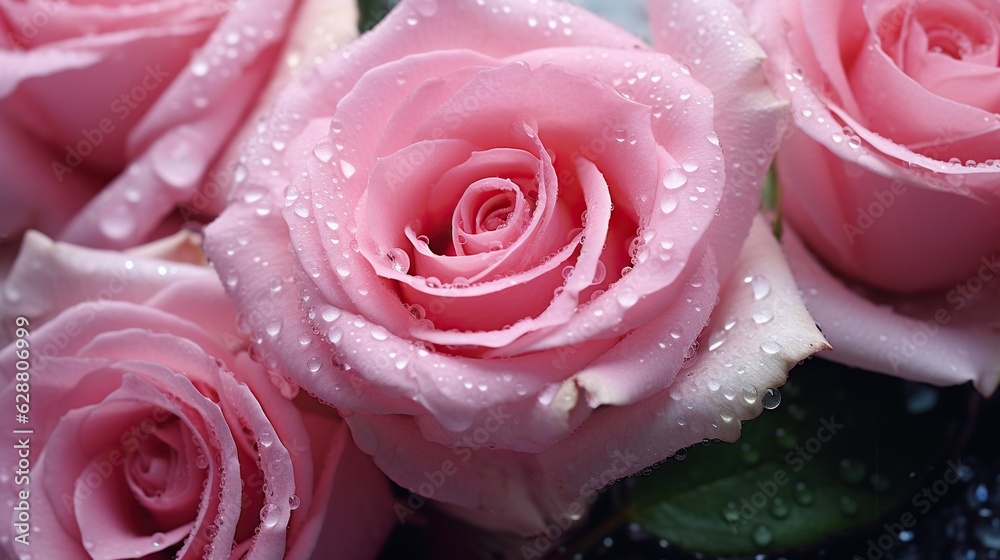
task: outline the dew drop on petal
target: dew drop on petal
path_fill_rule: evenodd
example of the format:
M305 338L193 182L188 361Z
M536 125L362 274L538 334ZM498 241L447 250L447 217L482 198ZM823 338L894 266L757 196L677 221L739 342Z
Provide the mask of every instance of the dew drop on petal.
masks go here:
M682 187L687 181L687 177L681 169L677 168L672 168L665 174L662 182L665 188L671 190Z
M386 254L386 258L391 268L397 272L404 274L408 272L411 264L409 256L406 251L400 248L392 248Z
M761 276L748 276L743 279L745 283L750 284L755 301L759 301L766 297L770 292L770 284L767 279Z
M264 447L270 447L274 442L274 436L269 432L264 431L257 438L259 443Z
M270 528L274 527L278 524L280 513L279 507L274 504L268 503L263 506L260 511L260 517L262 524L266 527Z
M386 340L389 336L388 331L384 328L380 326L377 326L372 329L371 334L372 338L378 341L382 341Z
M781 401L781 395L778 389L772 388L768 388L761 399L762 406L766 409L772 410L778 407Z
M770 321L774 318L774 313L769 309L763 308L758 310L753 313L752 318L756 324L762 324L766 323Z
M780 344L773 340L768 339L761 344L761 348L765 353L770 354L775 354L779 352L782 348Z

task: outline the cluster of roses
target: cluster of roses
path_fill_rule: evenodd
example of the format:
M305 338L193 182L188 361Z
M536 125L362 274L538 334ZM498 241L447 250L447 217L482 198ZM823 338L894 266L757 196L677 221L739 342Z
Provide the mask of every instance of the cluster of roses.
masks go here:
M123 5L0 1L0 61L0 232L5 236L0 368L9 417L0 454L0 496L10 518L0 543L13 556L41 558L244 558L373 557L396 520L404 521L427 501L484 528L534 536L558 519L581 516L594 491L708 437L732 442L795 363L820 350L844 363L934 384L972 383L989 395L1000 381L1000 16L986 0L948 1L662 0L649 3L654 46L571 4L550 0L404 0L374 29L346 46L358 14L349 1L151 0ZM759 214L761 185L775 155L779 216ZM394 504L387 479L415 494ZM780 242L770 224L786 218Z

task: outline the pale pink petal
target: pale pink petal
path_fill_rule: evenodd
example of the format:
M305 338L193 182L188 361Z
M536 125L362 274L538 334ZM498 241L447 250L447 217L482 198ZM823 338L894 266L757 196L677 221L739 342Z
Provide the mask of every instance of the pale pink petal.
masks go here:
M916 305L911 304L908 315L858 294L819 263L793 232L788 231L784 240L784 246L797 281L804 291L806 304L834 348L829 357L838 362L912 380L940 385L949 385L972 381L980 392L986 395L992 394L1000 382L1000 333L996 319L1000 310L1000 297L994 292L976 301L967 298L955 288L938 292ZM980 269L969 278L978 279L980 289L1000 274L1000 263L985 258L979 263ZM979 305L982 318L966 318L967 314Z
M2 313L7 325L4 332L13 326L14 316L23 315L40 324L50 319L59 312L75 304L89 301L93 303L113 298L117 300L139 302L147 300L170 284L185 279L212 278L212 271L206 267L149 259L133 258L125 254L94 250L55 242L36 232L29 232L25 237L19 256L5 283L3 296L6 301Z
M724 0L712 0L704 2L651 2L650 17L655 31L654 42L657 49L677 57L678 62L689 64L691 76L711 90L715 109L714 132L722 149L725 168L725 190L718 205L717 217L712 221L709 239L721 276L725 277L751 227L751 222L759 200L759 188L776 147L773 139L780 136L787 124L787 104L776 98L765 75L764 52L751 35L751 24L733 4ZM706 10L713 15L709 38L698 35ZM670 29L669 21L674 21L677 29Z

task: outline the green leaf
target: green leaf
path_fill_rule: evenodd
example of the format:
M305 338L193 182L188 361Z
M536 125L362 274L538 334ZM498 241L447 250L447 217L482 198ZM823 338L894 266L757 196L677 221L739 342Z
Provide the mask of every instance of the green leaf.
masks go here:
M359 14L359 21L358 28L360 33L364 33L372 28L383 19L397 2L393 2L389 0L359 0L358 4Z
M889 512L906 509L916 514L923 479L943 466L964 414L969 392L968 386L943 390L848 368L820 360L813 360L793 370L790 381L782 388L783 404L744 425L742 438L734 444L720 443L690 447L686 461L665 463L650 476L638 480L632 490L628 511L631 518L658 536L687 550L722 556L737 556L804 548L832 536L878 521ZM912 445L916 433L923 445Z
M772 226L774 236L780 240L782 235L782 210L780 186L778 181L776 167L772 165L765 176L762 188L761 208L769 211L773 216L773 222Z

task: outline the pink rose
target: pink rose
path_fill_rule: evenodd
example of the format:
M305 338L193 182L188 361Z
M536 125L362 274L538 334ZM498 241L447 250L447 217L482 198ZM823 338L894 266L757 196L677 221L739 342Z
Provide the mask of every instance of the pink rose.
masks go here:
M228 144L264 92L298 13L325 11L337 17L324 20L330 32L327 43L352 36L345 28L354 28L354 3L338 2L318 10L296 0L179 0L149 0L119 4L42 0L0 1L0 235L7 238L33 227L72 242L91 246L123 248L175 231L181 219L215 216L221 209L234 169L231 159L222 157ZM283 64L276 74L287 73Z
M807 304L835 349L829 357L848 364L938 384L952 384L972 380L981 392L989 395L1000 381L1000 322L1000 66L1000 15L996 3L977 0L861 1L812 2L795 0L754 0L749 10L769 59L766 71L779 93L790 99L796 127L783 142L776 159L783 207L794 230L786 245L796 277L807 293Z
M55 243L32 231L4 288L2 371L2 400L26 416L25 433L5 432L0 460L4 474L0 497L10 516L0 543L11 556L55 559L169 557L184 558L310 558L315 548L318 558L372 558L392 524L388 483L351 441L347 427L334 412L301 394L248 357L245 339L234 331L234 311L211 269L149 255L197 255L190 242L168 240L142 254L109 253Z
M595 16L567 3L409 0L402 3L379 26L280 94L270 119L244 155L248 171L224 214L207 229L206 248L240 309L247 314L251 337L299 384L345 413L356 441L396 483L421 494L396 507L402 522L428 497L446 503L482 526L538 533L567 502L647 466L702 438L737 439L741 420L758 415L765 390L783 383L788 367L826 344L803 309L767 227L759 226L746 243L779 118L785 107L771 95L758 65L763 55L746 31L738 11L725 0L686 3L656 11L661 53ZM664 52L681 54L704 18L724 16L717 36L686 67Z

